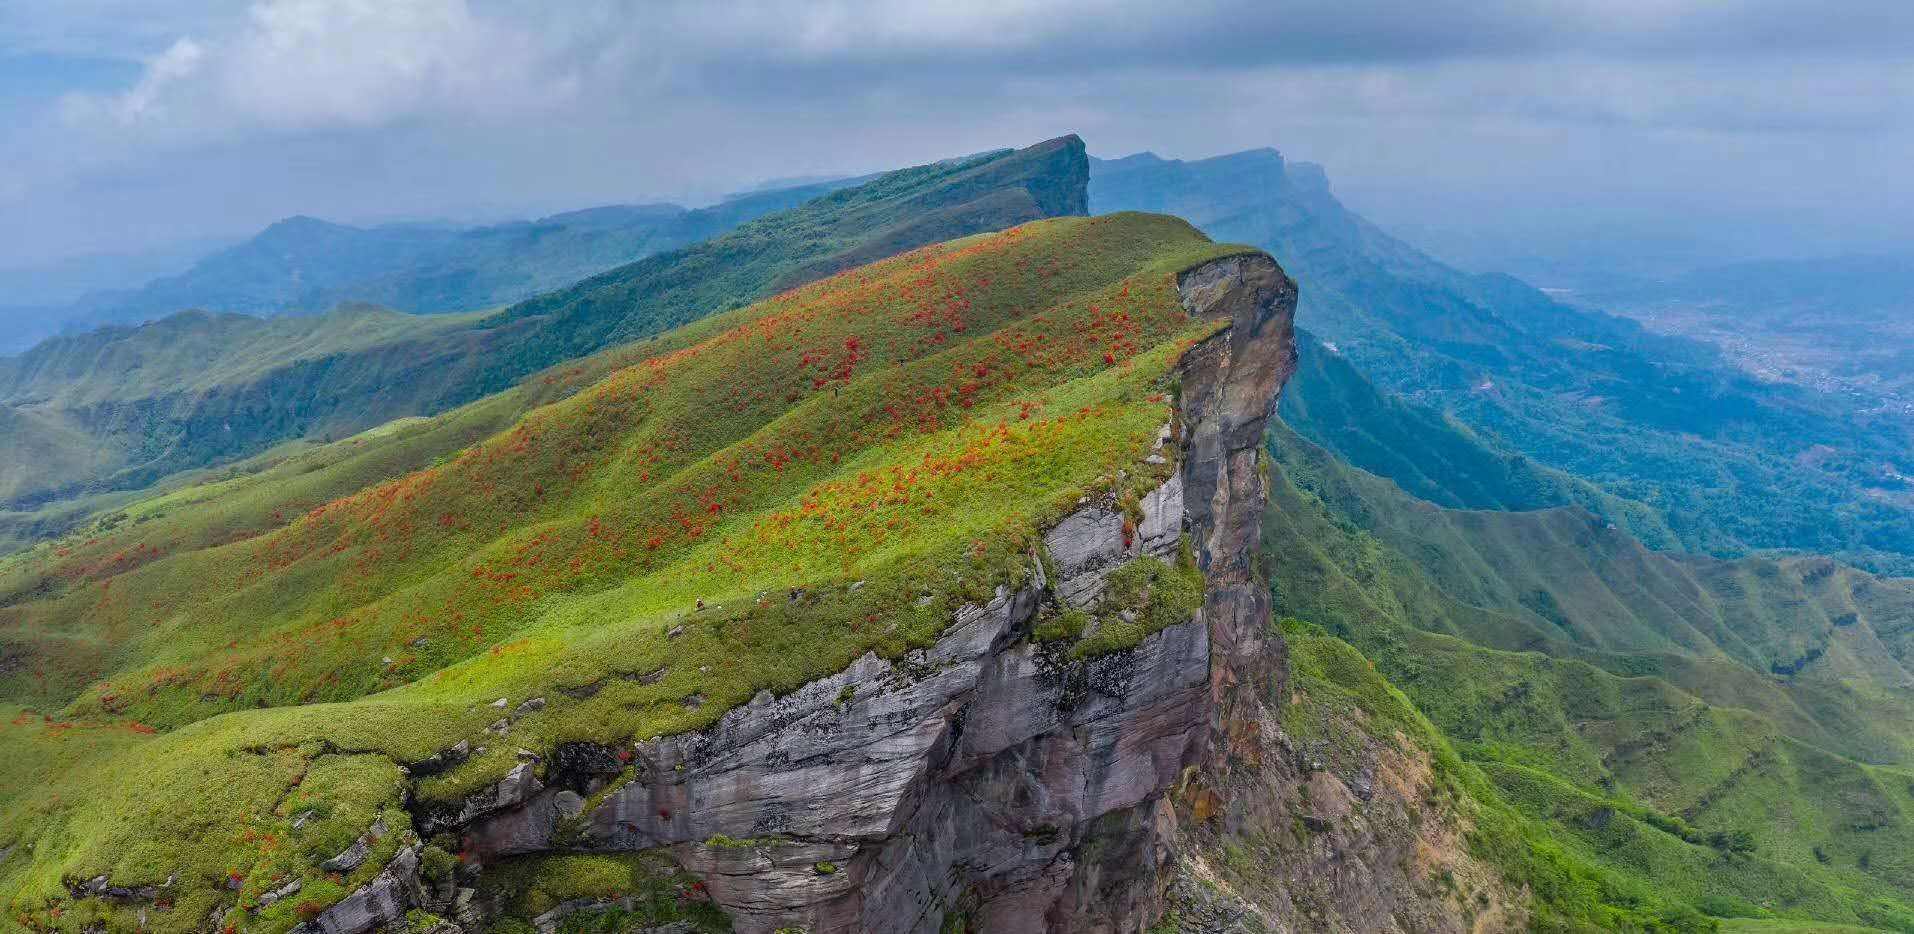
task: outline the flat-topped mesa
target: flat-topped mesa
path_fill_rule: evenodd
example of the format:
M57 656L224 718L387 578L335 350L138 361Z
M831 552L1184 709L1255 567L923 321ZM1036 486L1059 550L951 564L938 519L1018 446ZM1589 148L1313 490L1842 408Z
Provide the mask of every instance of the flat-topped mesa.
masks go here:
M576 743L554 751L540 781L527 766L450 814L423 816L422 827L457 827L475 863L555 850L656 851L693 875L740 932L935 932L954 914L989 932L1140 931L1157 917L1177 818L1168 794L1192 767L1226 770L1233 750L1246 747L1236 708L1280 689L1281 645L1271 630L1268 595L1253 570L1266 489L1257 465L1265 423L1294 364L1292 321L1296 288L1269 256L1245 252L1201 263L1177 277L1177 293L1191 316L1228 324L1185 352L1178 367L1179 407L1152 458L1174 457L1179 465L1160 486L1126 505L1110 495L1088 499L1044 534L1046 561L1033 556L1026 583L960 609L939 641L892 661L873 655L778 698L765 691L705 730L615 748ZM1203 579L1200 603L1177 621L1098 653L1034 634L1033 623L1094 606L1119 590L1117 574L1144 557L1195 564ZM335 934L372 922L360 899L350 919L321 915L309 927ZM498 909L446 891L470 923Z

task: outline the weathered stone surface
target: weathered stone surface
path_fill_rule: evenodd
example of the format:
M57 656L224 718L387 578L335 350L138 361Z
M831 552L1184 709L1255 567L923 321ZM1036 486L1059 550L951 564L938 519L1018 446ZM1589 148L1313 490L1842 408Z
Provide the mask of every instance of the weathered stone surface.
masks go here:
M407 768L408 774L421 777L433 775L445 771L462 763L469 757L471 748L469 741L461 740L453 746L417 762L411 763Z
M1468 817L1445 800L1428 751L1400 733L1385 734L1358 711L1342 712L1317 727L1323 738L1300 741L1284 732L1279 711L1264 705L1255 712L1264 722L1251 735L1263 747L1258 755L1242 757L1230 774L1211 777L1228 813L1225 818L1183 825L1176 836L1180 854L1170 898L1183 931L1363 931L1441 934L1528 930L1525 893L1512 889L1496 870L1470 853ZM1255 853L1252 871L1230 871L1230 851Z
M387 828L383 821L375 821L369 829L344 850L321 864L321 868L328 872L348 873L358 868L370 856L372 844L385 835Z
M299 892L302 887L302 881L295 879L280 888L263 893L259 896L258 903L261 909L269 906L278 901L290 897Z
M456 813L427 814L421 822L421 832L428 834L447 828L467 825L484 816L515 807L533 798L545 787L538 778L533 763L521 763L495 784L466 798Z
M1311 774L1306 784L1306 796L1312 816L1326 824L1331 825L1349 815L1354 808L1355 800L1347 785L1329 771L1316 771Z
M1123 533L1124 516L1112 506L1098 505L1079 510L1067 517L1045 535L1044 541L1058 572L1058 597L1068 606L1082 608L1093 604L1102 593L1107 576L1125 561L1127 550L1124 546Z
M1281 386L1295 370L1293 315L1297 287L1266 254L1250 253L1218 260L1181 274L1177 285L1187 311L1198 318L1230 320L1231 325L1185 355L1182 371L1182 416L1189 428L1182 471L1186 512L1206 585L1205 609L1212 641L1210 732L1205 764L1225 770L1237 750L1254 754L1255 744L1234 741L1228 725L1256 722L1238 711L1257 702L1259 690L1280 694L1286 664L1280 638L1271 632L1269 591L1255 573L1262 515L1268 492L1259 467L1264 431Z
M1185 514L1182 475L1178 473L1171 476L1166 482L1144 497L1140 505L1143 517L1137 528L1138 549L1143 553L1167 560L1175 556L1182 533Z
M295 934L361 934L403 918L407 910L421 902L424 896L418 878L420 864L417 847L402 849L378 876L370 882L327 909L315 918L294 928Z
M1131 534L1125 535L1126 519L1113 502L1089 504L1066 517L1044 535L1044 543L1058 574L1054 592L1065 606L1086 609L1102 596L1109 575L1124 563L1143 555L1167 559L1175 557L1184 526L1183 479L1177 474L1143 497L1139 505L1143 516Z
M1189 759L1203 730L1208 672L1208 631L1200 618L1156 633L1132 650L1071 662L1021 638L1038 606L1044 582L1039 571L1030 586L963 609L940 642L894 663L871 656L780 699L764 693L705 731L638 744L639 779L610 794L589 816L583 843L594 848L639 850L670 846L680 863L707 880L713 899L733 913L740 931L766 931L799 923L812 932L935 929L944 908L974 888L1005 893L985 902L997 916L1019 915L1032 898L1056 903L1069 890L1075 849L1097 817L1159 800ZM547 788L517 808L493 810L469 826L468 841L485 858L547 849L571 791ZM710 847L701 842L718 836L768 841L751 847ZM490 792L473 799L493 804L505 795Z
M370 853L370 846L365 839L361 838L339 853L321 864L321 868L328 872L349 872L363 863Z

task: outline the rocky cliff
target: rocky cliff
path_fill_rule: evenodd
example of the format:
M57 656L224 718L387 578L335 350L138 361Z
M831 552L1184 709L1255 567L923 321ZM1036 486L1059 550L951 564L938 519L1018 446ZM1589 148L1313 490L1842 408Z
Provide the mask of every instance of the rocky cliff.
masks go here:
M1252 572L1259 522L1266 498L1258 463L1264 424L1292 364L1293 285L1267 256L1249 253L1206 262L1178 277L1177 290L1191 316L1228 323L1185 354L1179 369L1181 405L1151 458L1173 458L1179 467L1159 487L1129 504L1108 496L1089 499L1047 532L1024 585L961 608L937 643L891 662L868 654L849 668L777 698L766 692L704 731L644 740L627 748L575 743L535 757L461 807L418 814L422 834L459 834L467 860L454 885L421 885L416 854L407 849L371 884L307 923L307 930L338 934L367 930L424 906L475 929L502 908L476 896L488 864L551 850L663 852L743 932L933 931L957 926L986 931L1137 931L1159 914L1179 818L1169 799L1176 786L1246 753L1238 708L1274 686L1282 656L1271 635L1267 594ZM1098 655L1032 636L1039 617L1102 606L1113 574L1139 558L1175 561L1186 545L1205 582L1200 606L1185 619ZM538 919L549 928L563 912L606 908L585 899Z

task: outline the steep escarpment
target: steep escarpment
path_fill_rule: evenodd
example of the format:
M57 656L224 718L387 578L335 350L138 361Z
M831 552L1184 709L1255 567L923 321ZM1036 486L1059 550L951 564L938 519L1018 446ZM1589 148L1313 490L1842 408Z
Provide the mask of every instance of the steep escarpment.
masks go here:
M1177 290L1193 318L1227 325L1185 353L1179 368L1181 401L1148 458L1180 467L1129 503L1114 495L1091 497L1047 531L1020 587L1001 586L986 603L963 605L938 641L894 661L867 654L848 669L778 697L765 691L706 730L620 746L569 745L543 770L528 762L499 784L422 820L426 831L461 835L474 878L492 861L558 850L666 852L743 931L922 931L957 923L983 931L1142 930L1159 910L1177 817L1166 796L1185 773L1211 755L1212 727L1272 662L1267 597L1248 572L1264 497L1256 465L1263 425L1293 358L1289 330L1295 289L1267 257L1241 254L1183 271ZM367 923L369 899L343 903L313 922L319 930L354 930ZM1178 603L1167 580L1134 586L1144 570L1191 578L1189 597ZM459 921L476 926L505 906L468 897ZM430 907L460 914L457 890Z
M1479 801L1457 779L1453 757L1438 733L1398 696L1352 648L1293 620L1284 626L1287 692L1274 703L1255 708L1255 748L1241 748L1239 767L1214 785L1214 794L1228 805L1208 820L1182 822L1174 843L1181 856L1168 898L1167 925L1181 931L1502 931L1532 929L1531 899L1505 868L1486 858L1470 839L1505 832L1506 826L1486 827Z
M101 561L79 540L12 561L0 628L5 655L0 877L12 917L40 926L361 930L403 909L500 924L574 910L733 918L739 926L933 926L948 918L1047 918L1052 927L1134 926L1165 886L1170 789L1211 750L1213 645L1243 644L1268 630L1245 606L1238 552L1254 446L1287 359L1289 284L1266 256L1209 242L1171 217L1053 220L928 248L842 274L633 348L623 368L422 471L322 504L281 527L234 541L163 541ZM167 499L183 518L272 494L240 482Z

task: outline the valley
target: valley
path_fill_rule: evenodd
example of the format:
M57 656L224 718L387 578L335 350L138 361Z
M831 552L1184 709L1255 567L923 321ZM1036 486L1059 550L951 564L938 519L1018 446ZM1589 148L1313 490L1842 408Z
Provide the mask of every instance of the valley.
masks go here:
M1735 365L1766 381L1795 383L1850 399L1858 414L1914 414L1914 371L1905 349L1914 333L1907 311L1914 306L1914 257L1886 255L1810 260L1754 262L1694 270L1672 281L1572 296L1570 300L1600 303L1656 331L1693 338L1718 346Z

